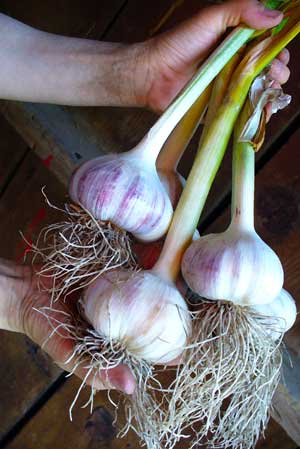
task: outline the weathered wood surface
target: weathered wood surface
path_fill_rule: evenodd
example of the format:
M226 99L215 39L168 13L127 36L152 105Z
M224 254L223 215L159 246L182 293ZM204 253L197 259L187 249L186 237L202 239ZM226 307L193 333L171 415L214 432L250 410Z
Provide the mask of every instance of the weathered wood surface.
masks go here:
M64 0L63 2L56 0L39 2L36 0L26 0L26 2L21 2L17 0L1 0L0 12L10 16L33 27L52 33L75 37L85 37L93 39L99 39L107 29L127 0L90 0L85 4L80 0Z
M23 139L19 136L11 125L5 120L3 116L0 116L0 160L0 195L3 190L9 181L17 167L22 160L28 150L27 146Z
M69 420L68 409L73 400L80 385L78 379L69 379L53 396L47 403L6 447L6 449L31 449L36 446L45 449L65 449L70 447L78 449L138 449L140 445L136 435L131 431L122 439L117 438L117 434L120 427L117 423L113 425L114 415L114 409L108 400L105 392L96 393L94 412L90 415L89 410L80 408L88 399L89 389L83 391L73 414L73 422ZM296 449L296 444L289 438L285 432L275 421L271 420L269 427L264 439L259 442L256 449ZM186 440L178 443L175 449L188 449L190 443Z
M56 221L58 217L57 213L49 209L46 205L41 190L43 186L47 186L46 192L54 203L60 204L64 201L65 191L51 172L47 166L51 159L45 160L44 164L31 150L19 168L16 175L10 183L0 198L0 217L1 249L0 256L11 259L21 263L29 246L20 236L21 229L29 243L34 242L41 228L47 224ZM0 415L0 446L1 439L35 402L49 387L61 372L39 347L34 344L24 335L0 331L0 396L1 400ZM18 136L7 140L7 154L15 154L13 145Z
M282 262L285 273L285 281L284 286L292 295L296 301L298 310L300 310L300 286L299 282L300 270L300 170L300 131L298 130L264 168L257 174L256 189L256 229L258 233L278 254ZM273 416L285 429L294 440L300 446L300 380L299 376L300 364L300 318L298 314L297 324L286 334L285 341L286 351L284 352L283 379L274 401L275 410ZM229 222L229 209L207 230L211 232L222 232Z

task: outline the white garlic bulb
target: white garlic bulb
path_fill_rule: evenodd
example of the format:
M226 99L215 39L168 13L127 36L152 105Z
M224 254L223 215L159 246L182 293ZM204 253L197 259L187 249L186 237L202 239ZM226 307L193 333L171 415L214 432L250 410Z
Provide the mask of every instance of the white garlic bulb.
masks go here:
M167 282L151 271L143 271L135 273L117 270L100 277L89 286L84 295L82 302L84 313L87 319L98 333L108 338L112 341L118 343L132 355L143 359L151 363L165 364L175 359L182 353L187 341L187 337L190 333L191 323L186 303L176 288L171 282Z
M182 271L184 278L191 289L198 294L208 299L231 301L240 305L246 305L270 303L278 296L283 284L283 270L279 259L272 249L264 243L255 232L241 231L231 225L225 233L207 235L192 243L185 253L182 262Z
M267 327L267 332L272 335L273 338L276 339L280 338L282 334L288 331L294 324L296 320L297 315L297 311L295 302L292 297L286 290L282 289L278 296L277 296L275 300L268 304L262 304L250 307L252 308L250 309L262 316L262 321Z
M97 220L109 221L131 233L139 239L145 241L153 241L163 236L167 230L171 220L173 210L168 196L159 179L154 165L145 163L144 157L140 157L133 151L120 155L110 155L91 160L81 166L73 175L70 186L70 195L73 201L81 205L91 213Z

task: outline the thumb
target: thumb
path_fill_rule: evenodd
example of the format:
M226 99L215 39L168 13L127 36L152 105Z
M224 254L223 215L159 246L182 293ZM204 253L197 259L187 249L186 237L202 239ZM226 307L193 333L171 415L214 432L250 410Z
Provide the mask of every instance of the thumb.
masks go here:
M169 54L171 49L173 62L175 62L178 70L181 62L183 68L190 64L197 64L201 58L204 58L228 27L236 26L241 23L243 23L252 28L257 29L271 28L279 24L282 19L283 15L280 11L273 10L266 8L259 2L255 0L231 0L219 5L214 5L202 10L197 14L161 36L161 47L167 49ZM164 56L168 59L167 51Z

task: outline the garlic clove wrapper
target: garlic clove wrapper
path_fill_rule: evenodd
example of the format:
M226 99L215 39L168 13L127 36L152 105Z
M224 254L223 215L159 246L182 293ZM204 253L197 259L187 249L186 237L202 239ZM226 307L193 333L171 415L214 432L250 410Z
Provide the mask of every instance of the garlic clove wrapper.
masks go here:
M175 210L184 186L186 182L184 178L176 171L172 170L166 170L158 169L158 174L161 181L170 199L172 205Z
M229 301L242 306L270 303L276 298L282 289L283 281L283 270L279 258L271 248L265 244L255 232L239 231L232 225L225 233L207 235L192 243L185 253L182 262L182 274L189 287L197 294L208 299Z
M83 310L87 319L98 333L116 344L133 356L155 364L162 364L170 362L180 356L184 349L191 327L191 321L186 303L174 285L163 280L158 276L150 271L141 271L136 273L119 271L110 272L98 278L85 292L82 302Z
M173 210L168 196L160 181L154 165L150 164L132 151L119 155L108 155L91 160L81 166L74 174L71 180L69 192L72 200L87 210L98 220L109 221L131 233L140 240L147 241L157 240L165 234L171 221Z
M282 289L278 296L277 296L275 300L268 304L262 304L250 307L251 309L261 315L264 326L265 325L269 328L268 333L275 339L279 339L283 333L287 332L294 324L296 320L297 314L296 304L293 298L286 290Z

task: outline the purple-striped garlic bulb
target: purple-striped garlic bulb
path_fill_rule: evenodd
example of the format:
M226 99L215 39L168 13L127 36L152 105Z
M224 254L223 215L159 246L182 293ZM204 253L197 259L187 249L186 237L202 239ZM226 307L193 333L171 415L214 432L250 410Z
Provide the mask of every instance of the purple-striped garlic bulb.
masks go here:
M231 225L224 233L207 235L192 243L185 253L182 262L182 273L185 280L191 289L199 295L208 299L231 301L236 304L243 306L270 303L280 294L283 283L283 270L279 258L271 248L263 242L261 238L254 232L242 231Z
M167 194L159 179L155 166L155 162L147 159L137 150L133 150L119 155L108 155L91 160L81 166L72 177L69 190L72 200L79 204L98 220L111 222L129 232L139 239L145 241L155 241L165 234L169 226L173 211L171 203Z

